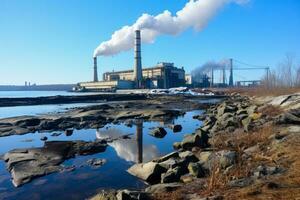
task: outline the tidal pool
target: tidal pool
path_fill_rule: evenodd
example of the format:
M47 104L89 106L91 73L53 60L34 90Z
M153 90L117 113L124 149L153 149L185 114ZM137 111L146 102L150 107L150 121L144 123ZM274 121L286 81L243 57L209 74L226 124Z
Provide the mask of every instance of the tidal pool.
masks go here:
M115 138L120 138L109 143L105 152L87 156L78 156L64 162L63 165L68 166L76 166L74 171L55 173L35 179L29 183L17 188L14 187L11 182L11 177L8 171L6 170L4 161L0 161L0 199L84 199L94 194L99 190L104 189L120 189L124 188L133 189L142 188L146 186L141 180L129 174L126 170L135 163L146 162L152 159L173 151L173 143L182 140L184 134L193 133L195 129L201 125L201 121L192 118L200 114L204 111L198 110L189 112L182 116L167 122L156 122L140 121L131 127L127 126L123 123L119 124L109 124L100 129L75 130L72 135L68 136L61 132L60 136L52 136L53 133L48 132L44 133L31 133L26 135L2 137L0 139L0 154L3 154L13 149L38 147L42 147L45 143L39 139L45 135L49 141L71 141L76 140L93 141L98 139ZM164 138L156 138L148 134L150 130L159 126L165 127L167 134ZM87 159L96 158L106 159L107 161L103 166L96 168L86 165ZM174 133L167 126L171 124L181 124L182 128L181 132ZM130 139L122 139L122 135L129 135Z

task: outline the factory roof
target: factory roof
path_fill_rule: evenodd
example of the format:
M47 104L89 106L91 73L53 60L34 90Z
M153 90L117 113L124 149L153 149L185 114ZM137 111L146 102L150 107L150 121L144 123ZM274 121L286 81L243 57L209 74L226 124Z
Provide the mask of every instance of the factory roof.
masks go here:
M170 63L162 62L163 63L158 63L156 66L152 67L143 67L142 70L151 70L158 69L166 67L170 67L180 69L181 71L181 68L178 68L174 66L174 63ZM132 70L121 70L121 71L105 72L105 74L123 73L130 73L134 71ZM182 69L183 71L183 68Z

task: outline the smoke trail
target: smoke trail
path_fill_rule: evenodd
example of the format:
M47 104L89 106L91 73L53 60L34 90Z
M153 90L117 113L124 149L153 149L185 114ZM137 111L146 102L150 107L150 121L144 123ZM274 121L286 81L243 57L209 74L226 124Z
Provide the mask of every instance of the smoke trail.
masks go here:
M201 31L212 17L213 17L220 8L226 4L233 2L239 4L245 3L249 0L189 0L184 7L173 16L170 11L166 10L162 13L158 15L154 16L147 14L143 14L133 25L129 26L125 26L118 30L113 33L110 40L103 42L95 49L94 53L94 57L99 56L108 56L117 54L123 51L126 51L134 47L134 31L138 29L142 31L142 43L153 43L156 37L163 34L170 35L176 35L182 32L191 27L197 31Z

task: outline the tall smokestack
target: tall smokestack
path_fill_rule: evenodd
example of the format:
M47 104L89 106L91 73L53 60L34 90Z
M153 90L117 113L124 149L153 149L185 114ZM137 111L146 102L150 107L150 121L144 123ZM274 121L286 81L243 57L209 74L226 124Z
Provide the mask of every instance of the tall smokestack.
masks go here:
M141 35L140 30L136 30L135 33L135 38L134 55L135 62L134 65L134 78L133 76L135 83L136 81L136 87L139 88L141 87L142 75L142 70L141 53Z
M229 86L233 86L234 85L233 80L233 61L234 60L230 59L230 71L229 82Z
M98 82L98 78L97 67L97 57L92 58L94 59L94 82Z

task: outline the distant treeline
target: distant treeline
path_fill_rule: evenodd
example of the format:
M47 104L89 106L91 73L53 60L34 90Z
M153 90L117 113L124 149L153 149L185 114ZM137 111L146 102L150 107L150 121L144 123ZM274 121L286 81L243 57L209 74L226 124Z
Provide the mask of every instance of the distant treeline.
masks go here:
M72 88L76 85L74 84L53 84L51 85L36 85L26 86L8 85L0 85L0 91L68 91L72 90Z

